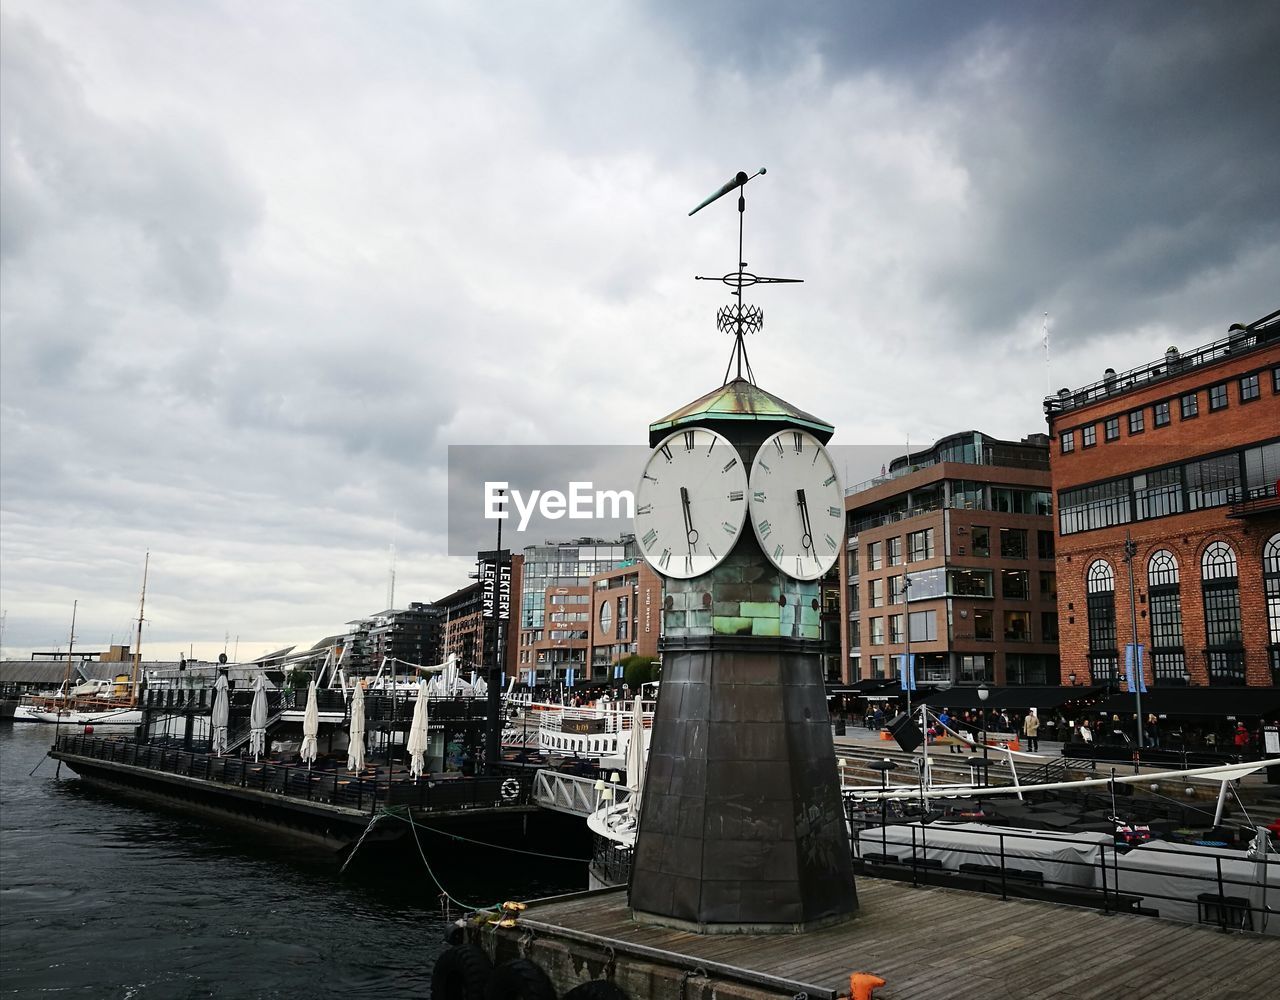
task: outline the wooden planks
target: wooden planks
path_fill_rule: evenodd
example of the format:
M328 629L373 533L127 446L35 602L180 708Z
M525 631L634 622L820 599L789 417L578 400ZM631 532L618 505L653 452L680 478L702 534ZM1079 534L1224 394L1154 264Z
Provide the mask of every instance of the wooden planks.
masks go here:
M627 943L671 952L693 959L744 968L787 980L846 992L849 973L864 970L884 977L889 985L876 993L880 1000L970 997L986 1000L1082 1000L1118 996L1176 996L1180 998L1264 995L1272 988L1280 962L1280 940L1239 934L1130 914L1112 914L1021 899L1001 901L996 897L937 887L920 887L863 877L858 880L861 915L849 923L800 935L703 935L632 923L623 890L532 905L525 918L616 940L623 952Z

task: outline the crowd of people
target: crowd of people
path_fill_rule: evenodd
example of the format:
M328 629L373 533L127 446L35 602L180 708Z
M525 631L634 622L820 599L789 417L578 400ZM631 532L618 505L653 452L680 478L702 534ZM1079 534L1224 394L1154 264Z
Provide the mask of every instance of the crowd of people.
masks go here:
M945 739L948 733L976 743L983 733L1016 736L1028 751L1037 752L1041 741L1132 746L1138 740L1135 714L1120 715L1083 709L1024 710L992 708L983 713L981 709L952 711L944 706L936 713L937 724L930 727L930 737ZM1147 714L1143 730L1146 747L1190 751L1250 752L1261 748L1261 731L1238 720L1192 720ZM891 701L868 702L862 713L862 721L867 730L881 730L898 711ZM857 711L846 708L841 714L845 719ZM952 752L963 752L963 746L953 744Z

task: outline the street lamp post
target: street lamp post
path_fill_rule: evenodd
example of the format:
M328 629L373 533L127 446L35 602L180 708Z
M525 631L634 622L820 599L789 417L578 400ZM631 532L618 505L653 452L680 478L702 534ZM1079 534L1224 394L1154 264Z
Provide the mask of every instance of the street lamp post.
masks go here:
M1127 530L1123 558L1128 570L1128 584L1131 622L1133 675L1132 686L1135 699L1137 740L1137 746L1134 757L1135 772L1140 771L1140 755L1145 743L1144 736L1144 723L1141 704L1142 666L1139 654L1139 644L1133 563L1138 551L1137 546L1132 540L1131 533Z
M987 714L986 703L989 697L990 692L985 683L977 689L978 696L981 703L982 723L983 767L983 784L987 786L989 779L989 765L987 739Z
M912 713L911 698L912 686L915 678L911 665L910 653L909 592L911 584L908 573L904 569L903 578L903 613L905 650L902 669L906 691L906 708L905 715L909 719Z

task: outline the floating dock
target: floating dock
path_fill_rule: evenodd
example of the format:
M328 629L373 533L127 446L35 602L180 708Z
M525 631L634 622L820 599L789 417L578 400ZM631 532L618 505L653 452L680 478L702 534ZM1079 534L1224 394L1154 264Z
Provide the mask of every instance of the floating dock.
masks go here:
M452 834L495 840L538 834L588 841L585 826L580 820L540 809L531 797L533 774L526 770L483 776L434 776L414 781L405 768L372 767L354 776L344 768L303 766L272 761L209 754L86 735L59 736L49 755L66 764L87 782L135 797L298 840L343 853L365 834L372 841L399 839L410 831L409 823L384 821L371 825L373 818L398 815L428 822L432 828Z
M992 896L939 887L922 887L862 876L857 882L860 913L849 922L803 934L699 935L632 922L625 888L609 889L531 903L513 928L471 924L464 930L467 942L483 948L495 964L524 957L545 970L559 996L589 979L609 979L628 1000L798 1000L830 1000L849 995L851 973L868 972L887 981L873 994L879 1000L1049 1000L1053 998L1242 998L1272 995L1280 962L1280 944L1274 939L1164 921L1127 913L1108 913L1023 899L1001 900Z

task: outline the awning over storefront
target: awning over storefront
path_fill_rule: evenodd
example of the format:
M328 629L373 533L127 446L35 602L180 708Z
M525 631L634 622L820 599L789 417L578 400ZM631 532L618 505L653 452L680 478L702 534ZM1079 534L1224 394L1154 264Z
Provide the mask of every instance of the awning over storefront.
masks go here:
M1250 718L1280 718L1280 687L1181 687L1177 688L1154 688L1140 696L1143 715L1150 714L1185 717L1202 716L1220 717L1231 716ZM1135 713L1135 697L1131 694L1123 693L1115 695L1099 707L1099 711L1116 714Z
M988 687L989 695L985 703L980 699L977 687L952 687L943 691L935 691L920 700L927 700L931 707L967 710L980 709L984 706L989 709L1004 708L1026 709L1034 707L1041 711L1058 707L1069 702L1095 697L1106 689L1102 686L1088 687L1054 686Z

